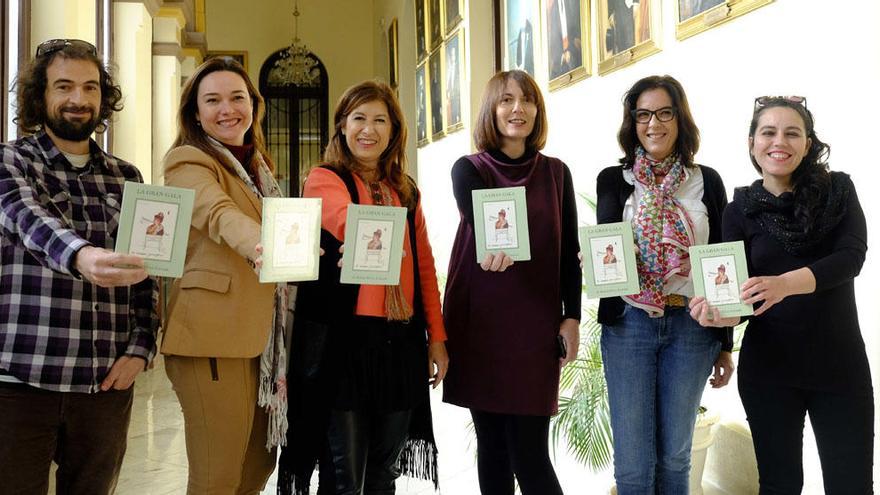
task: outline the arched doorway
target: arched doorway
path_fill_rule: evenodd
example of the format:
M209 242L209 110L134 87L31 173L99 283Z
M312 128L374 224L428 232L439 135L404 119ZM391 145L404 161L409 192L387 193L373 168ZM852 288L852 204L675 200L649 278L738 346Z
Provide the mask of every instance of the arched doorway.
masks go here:
M289 75L290 68L298 68L287 55L286 47L270 55L261 67L259 80L260 90L266 102L267 109L264 124L268 148L276 165L276 175L286 196L299 196L303 175L320 160L328 141L328 76L323 63L312 53L306 54L306 66L310 69L294 83Z

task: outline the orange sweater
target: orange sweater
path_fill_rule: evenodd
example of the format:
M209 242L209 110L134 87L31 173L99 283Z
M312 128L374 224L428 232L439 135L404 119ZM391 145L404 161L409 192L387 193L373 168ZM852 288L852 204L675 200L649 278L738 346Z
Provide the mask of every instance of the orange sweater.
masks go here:
M419 202L416 210L415 221L421 291L430 342L439 342L447 340L442 317L438 284L432 251L428 238L424 215ZM344 242L347 208L351 200L348 190L340 177L332 171L321 168L315 168L310 172L304 187L303 197L322 197L322 228ZM356 315L385 317L385 287L377 285L360 285L356 309ZM405 256L401 262L400 280L405 298L412 306L414 299L414 279L412 265L409 261L412 255L409 233L404 231L404 248ZM369 205L371 196L366 185L357 175L353 174L359 195L361 204ZM400 199L390 186L394 206L400 206ZM325 256L334 256L338 253L326 253Z

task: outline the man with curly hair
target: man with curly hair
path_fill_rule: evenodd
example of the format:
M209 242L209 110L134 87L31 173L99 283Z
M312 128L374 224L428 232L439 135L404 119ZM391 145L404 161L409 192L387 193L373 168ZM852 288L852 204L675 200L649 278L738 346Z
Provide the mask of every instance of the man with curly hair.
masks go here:
M57 493L106 494L114 490L125 450L134 380L155 354L157 288L153 279L147 277L141 257L114 253L124 181L143 181L136 167L104 152L89 136L106 128L109 117L121 108L121 93L91 44L80 40L54 39L38 45L35 58L16 80L17 108L15 121L27 136L0 146L0 415L0 485L4 493L47 493L51 461L57 462Z

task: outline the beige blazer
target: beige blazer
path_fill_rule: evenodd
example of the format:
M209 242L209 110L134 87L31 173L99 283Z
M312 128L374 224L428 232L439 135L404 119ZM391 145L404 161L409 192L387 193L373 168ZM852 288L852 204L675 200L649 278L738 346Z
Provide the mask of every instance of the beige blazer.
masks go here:
M195 190L195 201L183 276L171 285L165 332L161 348L164 354L204 357L227 357L248 358L258 356L266 347L273 318L275 284L260 284L252 267L255 245L260 241L261 201L235 173L197 148L190 146L183 146L171 150L164 159L165 185Z

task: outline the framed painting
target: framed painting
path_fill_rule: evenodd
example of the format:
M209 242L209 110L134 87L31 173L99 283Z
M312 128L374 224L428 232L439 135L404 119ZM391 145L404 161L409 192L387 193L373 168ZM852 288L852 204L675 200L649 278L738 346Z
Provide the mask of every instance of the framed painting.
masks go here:
M428 131L428 107L427 64L423 63L416 68L416 87L417 111L416 128L417 146L422 147L430 142Z
M443 19L442 14L441 7L443 0L427 0L429 4L429 16L430 38L430 46L431 50L436 49L441 43L443 39L443 32L442 23Z
M754 10L771 3L775 0L677 0L676 39L682 40Z
M218 57L228 57L233 59L240 63L247 71L248 69L248 51L207 51L205 56L205 60Z
M425 0L415 0L415 28L416 48L417 60L421 61L427 57L427 40Z
M432 139L435 140L441 138L445 135L444 127L443 102L443 84L442 61L443 50L438 48L430 54L428 61L428 74L431 130Z
M463 128L461 91L462 85L464 62L464 30L460 29L455 34L448 37L444 47L445 52L444 67L446 78L444 103L446 112L446 132L450 133Z
M388 29L388 42L389 84L392 88L397 89L399 82L398 40L398 19L394 17Z
M462 0L445 0L445 15L444 13L445 21L445 29L447 34L450 34L463 18L462 13Z
M524 71L535 77L535 58L536 38L538 26L537 21L538 17L537 4L534 0L501 0L500 6L502 66L502 70L512 70L516 69Z
M647 56L660 51L658 40L660 35L660 0L642 0L638 2L627 0L596 0L598 4L598 33L599 73L604 74L631 64Z
M585 78L589 75L590 59L590 5L589 0L544 0L544 17L546 24L545 32L547 37L546 54L548 65L548 77L550 90L554 90L568 85Z

